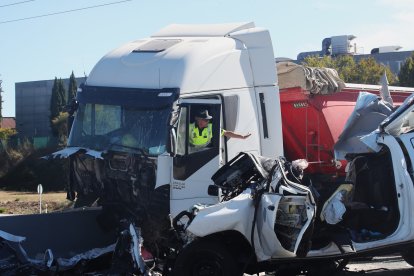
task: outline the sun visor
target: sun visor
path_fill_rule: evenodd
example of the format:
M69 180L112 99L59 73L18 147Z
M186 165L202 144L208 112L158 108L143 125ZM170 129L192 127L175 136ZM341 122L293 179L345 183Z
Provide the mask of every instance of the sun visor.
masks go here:
M88 86L84 86L81 91L78 91L77 96L77 100L81 103L90 103L108 105L113 105L132 106L140 108L159 109L169 106L179 97L179 88L148 89L132 88L110 87Z

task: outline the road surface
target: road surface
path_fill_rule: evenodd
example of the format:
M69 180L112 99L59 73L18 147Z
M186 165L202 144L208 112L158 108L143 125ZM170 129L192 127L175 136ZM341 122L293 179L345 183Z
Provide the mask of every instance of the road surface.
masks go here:
M376 276L414 276L414 267L411 266L404 261L401 256L397 255L393 255L389 256L376 257L371 259L363 259L355 260L349 263L343 271L334 275L318 275L321 276L355 276L359 275ZM272 276L274 275L281 276L284 274L260 273L259 276ZM297 274L297 276L306 276L306 274ZM244 274L246 276L249 274Z
M342 275L359 275L382 276L414 276L414 268L408 264L403 260L401 256L397 255L392 255L390 256L376 257L370 260L366 260L354 261L347 265L346 273L342 273Z

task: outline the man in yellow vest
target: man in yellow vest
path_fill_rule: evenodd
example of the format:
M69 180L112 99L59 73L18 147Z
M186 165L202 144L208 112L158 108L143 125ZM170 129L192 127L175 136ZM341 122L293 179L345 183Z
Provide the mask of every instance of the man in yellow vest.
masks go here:
M204 147L210 144L212 137L213 137L212 124L210 121L212 117L208 112L208 110L201 110L195 117L195 123L191 123L189 126L189 141L191 146L198 147ZM231 131L227 131L222 129L220 134L230 138L235 138L244 139L248 138L251 134L242 135Z

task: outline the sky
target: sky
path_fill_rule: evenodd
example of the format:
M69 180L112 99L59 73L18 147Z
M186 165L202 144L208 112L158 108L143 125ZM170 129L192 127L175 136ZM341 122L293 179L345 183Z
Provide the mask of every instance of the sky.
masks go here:
M321 50L321 43L323 38L339 35L353 35L357 37L353 42L357 44L357 48L360 53L368 53L375 47L395 45L403 46L402 50L414 50L414 6L411 0L351 0L343 1L321 0L237 0L123 0L0 0L0 78L3 90L3 117L15 116L15 83L60 78L68 78L73 70L76 77L87 76L99 59L109 51L131 41L147 37L171 23L188 24L210 24L236 22L255 22L256 26L269 29L274 47L275 57L286 57L295 59L300 52Z

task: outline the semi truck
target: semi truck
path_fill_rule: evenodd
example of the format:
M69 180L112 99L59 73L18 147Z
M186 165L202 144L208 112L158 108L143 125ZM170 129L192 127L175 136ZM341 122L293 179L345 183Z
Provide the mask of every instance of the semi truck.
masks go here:
M282 130L281 95L279 91L271 39L268 31L251 23L232 23L212 25L170 25L150 37L130 42L108 53L94 67L83 86L78 90L76 99L71 108L75 115L67 148L55 153L53 158L68 158L70 179L67 189L68 199L75 200L75 209L59 213L0 217L1 254L0 271L4 274L32 273L123 274L205 275L228 275L261 270L267 263L272 270L293 259L302 261L326 258L333 261L342 260L371 248L397 248L404 253L414 238L409 227L413 222L408 215L412 193L410 132L402 143L383 128L380 144L388 149L372 155L387 160L393 179L389 174L392 195L388 207L392 209L394 219L386 233L388 237L375 244L371 241L345 254L328 239L315 244L320 246L318 253L312 253L310 242L316 240L312 232L318 212L316 194L310 187L289 178L286 170L290 166L278 157L289 151ZM199 110L207 110L211 116L212 141L204 148L194 148L189 141L189 126ZM277 210L287 208L302 222L292 238L281 246L279 235L287 217L273 216ZM248 139L242 140L221 136L223 130L253 133ZM215 174L228 176L227 169L234 173L221 182L211 178ZM210 215L211 211L224 208L228 211L225 216ZM265 214L254 210L270 210L272 214ZM234 224L224 223L231 216ZM268 216L267 227L262 225ZM410 125L410 119L403 124ZM202 222L209 222L209 228Z

